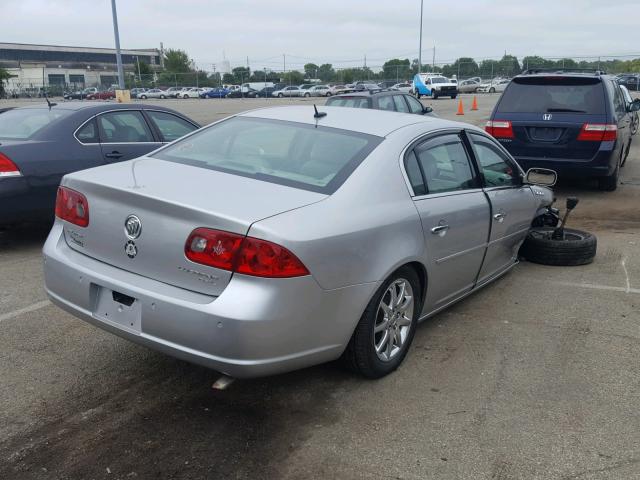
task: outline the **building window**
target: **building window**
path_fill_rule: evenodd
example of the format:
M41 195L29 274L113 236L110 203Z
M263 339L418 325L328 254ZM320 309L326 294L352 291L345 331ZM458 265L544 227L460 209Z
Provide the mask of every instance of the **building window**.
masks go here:
M85 82L85 78L83 74L69 74L69 83L77 87L82 86L84 86Z
M49 85L65 85L65 75L63 74L48 74L48 81Z

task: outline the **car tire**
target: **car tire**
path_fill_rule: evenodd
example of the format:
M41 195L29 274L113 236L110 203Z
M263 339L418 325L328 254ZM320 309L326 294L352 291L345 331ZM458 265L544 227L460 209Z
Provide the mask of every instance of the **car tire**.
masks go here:
M528 234L520 249L520 256L533 263L555 266L576 266L590 264L593 260L597 251L597 238L591 233L579 230L564 228L565 240L555 240L550 237L555 228L550 227L532 228Z
M141 95L140 98L143 99L147 99L147 96L145 95Z
M457 95L453 95L452 94L451 99L455 100L457 97Z
M281 93L279 93L278 96L278 98L283 98L283 94Z
M489 89L489 93L495 93L496 91L494 87L492 87Z
M638 114L638 112L634 112L633 117L632 115L632 120L630 129L631 135L635 135L638 131L640 123L640 117Z
M342 356L343 363L349 370L371 379L381 378L397 369L405 358L414 336L422 306L421 297L420 282L415 270L408 266L404 266L392 273L376 292L363 313ZM411 304L403 311L398 305L392 309L394 326L385 329L383 325L385 321L389 325L388 315L382 307L383 302L387 308L392 301L392 290L399 294L404 283L405 287L403 298L407 299L406 295L408 286L411 299ZM402 326L397 326L399 321L403 321ZM382 330L378 332L374 331L381 326ZM404 317L394 317L399 314ZM379 353L376 347L381 347ZM400 339L400 346L396 343ZM389 349L389 341L392 342ZM382 359L386 355L388 359ZM406 313L411 310L410 315ZM387 339L385 343L385 334Z
M327 92L326 95L326 97L330 97L332 95L331 92Z
M624 167L624 166L629 155L632 141L632 139L630 138L625 152L621 162L620 165L621 168Z
M160 95L159 98L161 99L165 99L166 98L165 95Z
M433 100L439 99L438 98L438 93L436 91L432 91L432 96Z

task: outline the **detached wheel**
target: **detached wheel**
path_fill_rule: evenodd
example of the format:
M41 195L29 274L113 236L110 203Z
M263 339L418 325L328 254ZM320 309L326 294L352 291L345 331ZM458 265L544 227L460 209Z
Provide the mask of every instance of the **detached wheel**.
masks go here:
M489 90L489 93L495 93L496 91L497 90L493 87L492 86Z
M414 336L421 305L420 296L420 282L414 270L408 267L402 267L389 277L378 290L366 308L343 355L343 360L347 368L368 378L374 379L382 377L396 370L404 359Z
M561 266L575 266L588 264L592 262L596 254L597 248L597 239L593 234L584 231L566 228L563 240L556 240L552 238L553 228L549 227L533 228L528 234L520 250L520 255L530 262L546 265Z

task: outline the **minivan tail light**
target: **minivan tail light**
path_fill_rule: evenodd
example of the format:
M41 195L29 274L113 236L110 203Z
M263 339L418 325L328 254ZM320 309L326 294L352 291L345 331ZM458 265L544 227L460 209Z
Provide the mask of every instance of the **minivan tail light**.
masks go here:
M189 236L185 245L185 254L188 259L194 262L225 270L253 276L272 278L287 278L308 275L309 271L299 259L286 248L272 242L252 237L246 237L233 233L205 228L197 228Z
M0 177L4 177L21 176L21 172L15 164L9 157L4 154L0 152Z
M578 139L580 141L615 141L617 138L617 124L595 124L585 123L582 127Z
M485 131L496 138L514 138L514 134L511 121L495 120L488 120L485 126Z
M59 218L81 227L87 227L89 223L89 206L86 197L82 194L69 188L60 186L58 187L55 210L55 215Z

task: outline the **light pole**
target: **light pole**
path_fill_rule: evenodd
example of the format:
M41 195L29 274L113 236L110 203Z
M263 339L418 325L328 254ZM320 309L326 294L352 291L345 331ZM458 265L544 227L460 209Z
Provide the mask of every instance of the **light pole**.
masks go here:
M120 46L119 34L117 17L116 4L116 0L111 0L112 8L112 13L114 33L115 39L116 53L118 76L118 81L120 90L125 88L123 67Z
M422 41L423 19L423 4L424 0L421 0L420 11L420 21L419 42L419 49L418 70L418 75L421 71L422 60L421 62L422 55Z

